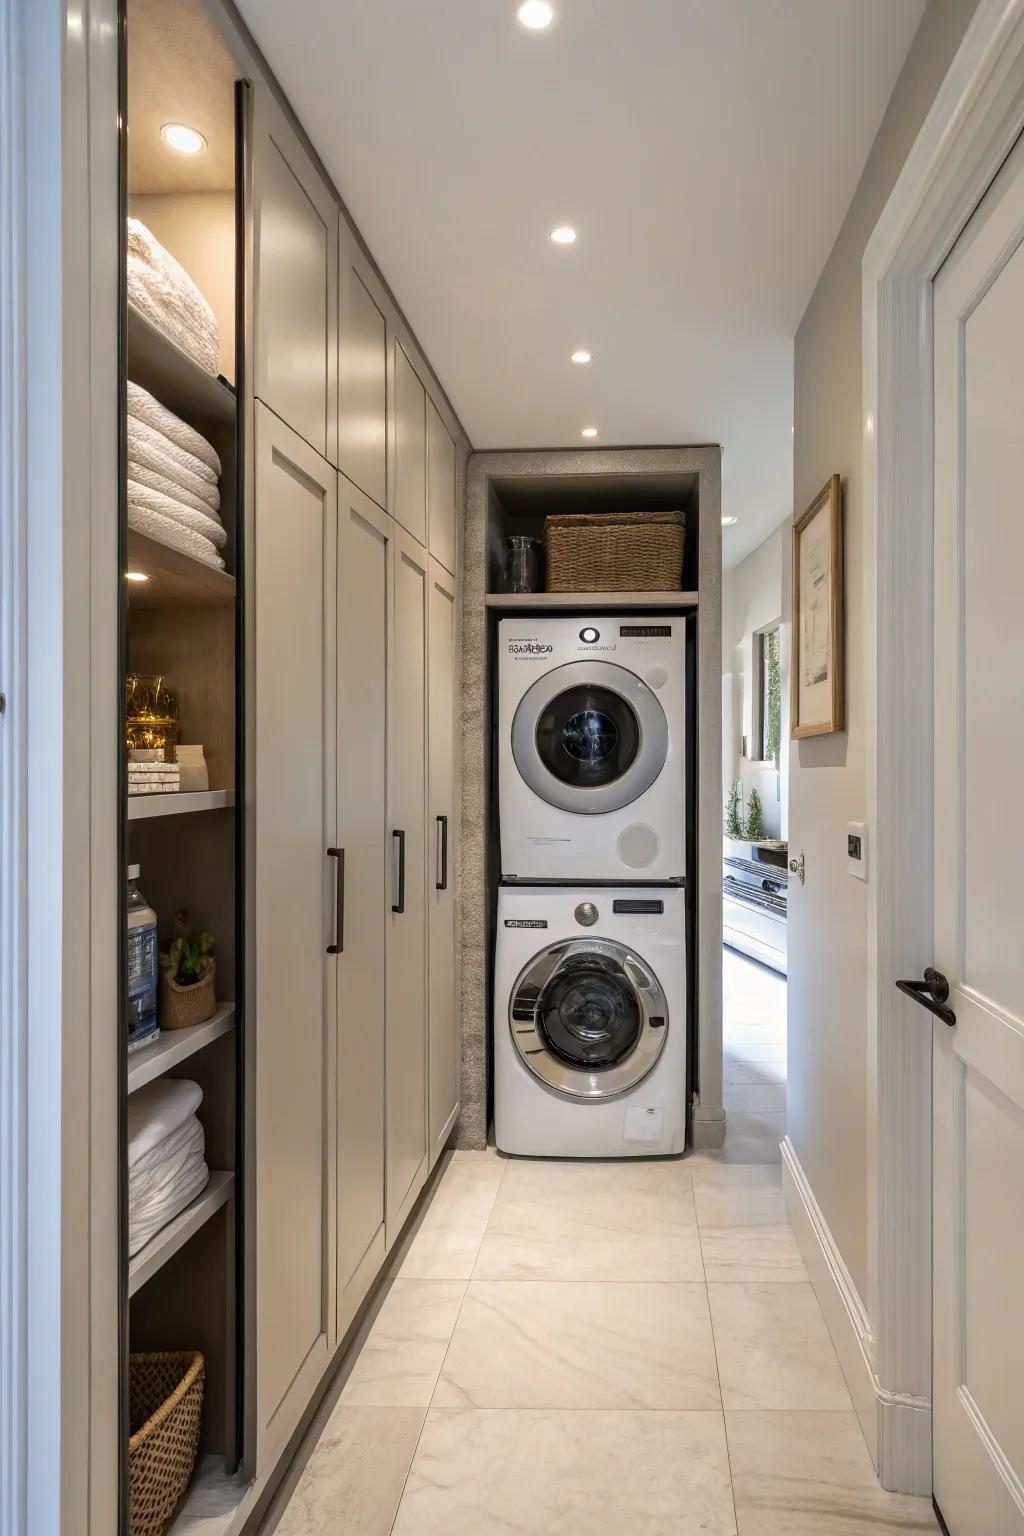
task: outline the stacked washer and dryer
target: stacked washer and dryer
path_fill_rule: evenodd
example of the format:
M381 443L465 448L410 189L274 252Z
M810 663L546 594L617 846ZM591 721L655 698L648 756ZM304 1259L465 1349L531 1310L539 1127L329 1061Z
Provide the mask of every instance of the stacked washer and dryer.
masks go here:
M681 615L600 615L502 619L498 632L498 774L501 880L498 894L494 1018L495 1138L499 1150L520 1155L608 1158L678 1154L685 1146L687 1081L685 852L687 817L685 730L685 618Z

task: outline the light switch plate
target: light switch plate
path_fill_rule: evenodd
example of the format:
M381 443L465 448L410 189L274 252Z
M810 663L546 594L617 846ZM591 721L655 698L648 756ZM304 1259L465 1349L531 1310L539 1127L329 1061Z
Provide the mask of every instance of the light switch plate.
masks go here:
M864 823L856 822L847 825L847 848L848 870L851 876L866 881L868 877L867 848L866 828Z

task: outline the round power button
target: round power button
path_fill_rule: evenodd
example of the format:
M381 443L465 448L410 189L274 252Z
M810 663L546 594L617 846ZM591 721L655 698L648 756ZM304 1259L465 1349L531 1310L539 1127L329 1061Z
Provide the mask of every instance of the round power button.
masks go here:
M574 915L578 923L584 926L592 926L598 919L598 910L592 902L583 902L576 907Z
M600 633L595 627L584 627L579 633L579 638L584 642L589 644L594 643L600 639Z

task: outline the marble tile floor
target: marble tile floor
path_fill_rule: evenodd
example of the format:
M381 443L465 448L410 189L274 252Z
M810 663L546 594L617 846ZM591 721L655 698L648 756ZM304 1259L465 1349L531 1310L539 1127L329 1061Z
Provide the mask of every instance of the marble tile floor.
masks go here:
M496 1151L455 1153L275 1530L278 1536L653 1536L894 1536L936 1530L928 1502L884 1494L878 1487L833 1347L784 1214L778 1163L730 1160L728 1149L669 1162L549 1163L502 1158Z
M723 949L723 1096L729 1128L724 1155L731 1161L754 1164L779 1161L779 1145L786 1133L787 978L727 947Z

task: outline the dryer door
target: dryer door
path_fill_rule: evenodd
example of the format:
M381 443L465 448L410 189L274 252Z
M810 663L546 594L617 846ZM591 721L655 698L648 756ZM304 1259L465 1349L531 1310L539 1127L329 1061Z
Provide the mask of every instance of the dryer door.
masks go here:
M574 1098L603 1099L632 1088L648 1074L661 1054L669 1025L666 997L654 973L630 948L609 940L590 938L555 943L537 955L519 974L510 998L509 1023L514 1044L527 1068L551 1088Z
M664 767L669 745L666 716L654 692L634 673L613 663L584 661L558 667L537 680L521 699L513 720L511 746L517 769L530 788L550 805L573 813L596 814L618 810L632 803L652 785Z

